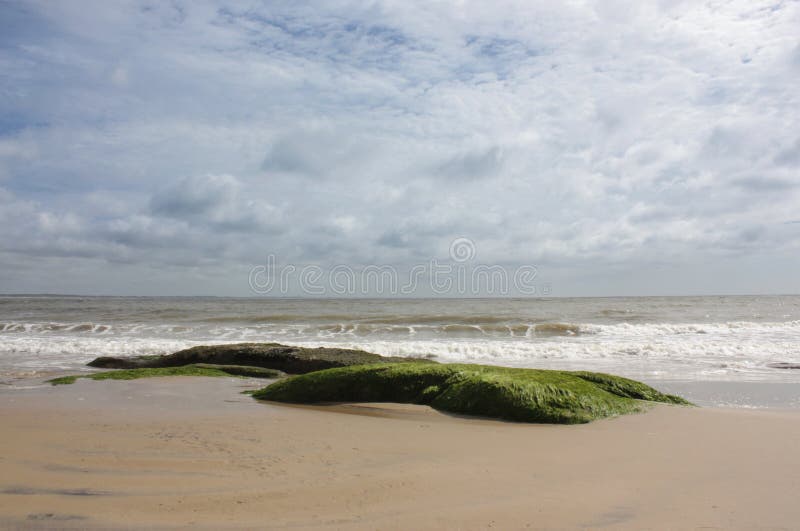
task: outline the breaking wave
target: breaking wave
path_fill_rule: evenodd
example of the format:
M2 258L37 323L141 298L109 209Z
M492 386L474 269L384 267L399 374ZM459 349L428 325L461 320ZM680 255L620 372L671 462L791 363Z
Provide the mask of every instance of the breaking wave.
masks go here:
M679 323L632 323L600 324L559 322L525 323L475 319L470 323L454 323L440 317L443 322L412 322L404 324L389 319L334 323L294 321L261 323L226 321L221 323L195 322L188 324L13 322L0 323L0 372L77 368L100 355L121 356L165 354L195 345L252 341L273 341L308 346L337 345L363 349L386 355L434 357L439 360L550 368L598 370L643 378L724 379L796 378L796 371L777 371L768 364L800 360L800 321L775 322Z
M120 297L0 297L0 377L66 369L81 370L86 362L101 355L122 356L165 354L196 345L241 342L274 342L311 346L333 345L360 348L385 355L433 357L439 361L473 362L513 366L595 370L644 379L709 380L763 380L800 382L800 370L773 369L769 364L800 362L800 297L661 297L577 299L373 300L326 300Z

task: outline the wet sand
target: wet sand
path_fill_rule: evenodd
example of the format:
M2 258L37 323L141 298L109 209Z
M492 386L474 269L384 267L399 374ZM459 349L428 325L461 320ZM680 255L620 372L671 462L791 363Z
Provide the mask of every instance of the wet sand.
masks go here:
M70 386L0 391L0 528L186 528L425 529L612 528L795 528L800 520L800 411L657 407L646 413L575 426L528 425L452 417L425 407L389 404L297 407L260 403L239 392L263 383L233 378L158 378L134 381L82 381Z

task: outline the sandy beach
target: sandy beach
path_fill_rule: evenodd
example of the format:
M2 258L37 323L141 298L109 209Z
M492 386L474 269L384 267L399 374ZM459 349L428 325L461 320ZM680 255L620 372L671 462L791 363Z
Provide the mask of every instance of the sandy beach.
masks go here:
M800 519L796 495L800 486L800 413L796 411L754 410L659 406L646 413L574 426L530 425L454 417L424 407L390 404L296 407L258 402L240 392L261 385L257 381L233 378L158 378L135 381L79 382L73 385L0 392L0 526L9 528L202 528L381 529L653 528L793 528Z

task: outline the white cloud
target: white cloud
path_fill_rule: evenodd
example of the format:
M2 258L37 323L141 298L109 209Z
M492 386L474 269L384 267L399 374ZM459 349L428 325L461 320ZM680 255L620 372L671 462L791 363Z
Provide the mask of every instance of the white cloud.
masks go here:
M409 262L446 253L451 238L467 235L478 243L481 261L547 264L540 273L570 271L562 292L581 292L584 280L660 262L676 265L714 263L759 254L790 262L800 243L793 221L800 201L800 101L796 88L800 65L800 5L796 2L604 2L380 2L369 4L280 2L233 9L211 2L127 3L8 3L0 7L14 23L0 38L0 177L5 188L1 214L13 228L1 239L4 256L72 256L149 266L203 263L224 275L272 251L285 259L327 263ZM795 277L785 283L799 290Z

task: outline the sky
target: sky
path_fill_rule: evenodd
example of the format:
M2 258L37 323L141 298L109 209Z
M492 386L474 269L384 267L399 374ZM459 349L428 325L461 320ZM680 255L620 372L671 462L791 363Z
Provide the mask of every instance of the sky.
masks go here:
M261 2L56 0L0 2L0 293L67 293L137 295L253 295L252 272L273 257L277 266L315 267L326 274L336 267L390 267L402 272L432 262L535 269L538 293L556 296L799 293L800 283L800 1L467 1ZM469 243L469 264L452 255L455 241Z

